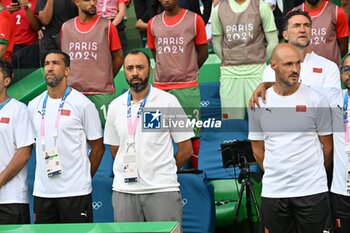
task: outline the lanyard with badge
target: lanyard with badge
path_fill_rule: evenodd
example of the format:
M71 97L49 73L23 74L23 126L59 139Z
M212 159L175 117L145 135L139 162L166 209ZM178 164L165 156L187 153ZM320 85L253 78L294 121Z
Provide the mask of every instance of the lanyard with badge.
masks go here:
M347 193L350 194L350 135L348 115L348 103L349 97L347 92L344 97L343 112L343 120L345 136L345 150L348 157L347 176Z
M141 101L138 111L133 124L132 125L131 108L131 94L130 90L128 93L127 104L127 119L128 133L129 137L128 138L124 156L123 159L123 171L124 181L125 183L138 182L138 175L136 159L135 136L137 127L148 97L150 92L151 86L150 87L143 101Z
M0 109L1 111L4 106L5 108L5 105L9 103L9 101L13 98L9 97L5 102L0 105Z
M43 154L44 156L47 174L49 178L52 178L61 174L62 173L61 169L61 165L60 158L57 146L56 145L58 134L58 127L62 110L66 99L69 94L71 90L70 86L68 86L65 91L60 103L57 113L54 127L53 134L54 145L52 148L46 149L45 144L45 123L46 107L48 98L48 94L47 92L43 102L41 114L41 122L40 129L41 143Z

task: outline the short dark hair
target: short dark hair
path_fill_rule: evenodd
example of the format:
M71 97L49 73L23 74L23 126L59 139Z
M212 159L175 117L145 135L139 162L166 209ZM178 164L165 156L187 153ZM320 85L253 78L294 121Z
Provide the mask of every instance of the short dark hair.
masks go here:
M13 70L13 66L9 61L5 60L2 58L0 58L0 71L4 76L4 78L8 78L7 77L11 78L12 76Z
M150 59L149 55L147 53L140 49L134 49L130 51L126 54L126 55L125 57L129 55L130 54L132 55L143 54L146 58L148 62L148 65L151 66Z
M307 17L310 22L311 27L312 25L312 20L308 12L303 11L299 9L295 10L288 12L286 16L284 18L284 29L282 30L286 31L288 27L289 21L289 19L293 17L294 16L301 15Z
M46 61L46 57L50 54L59 54L63 56L63 60L66 67L70 67L70 59L69 55L64 52L60 50L51 50L46 54L45 59Z

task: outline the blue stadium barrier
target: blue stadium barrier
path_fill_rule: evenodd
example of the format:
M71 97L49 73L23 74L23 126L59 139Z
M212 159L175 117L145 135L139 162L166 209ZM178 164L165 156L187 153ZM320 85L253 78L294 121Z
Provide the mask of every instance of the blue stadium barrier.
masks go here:
M180 184L180 188L182 196L183 214L183 220L182 224L184 233L215 233L215 220L214 191L212 185L207 182L206 177L204 173L198 174L190 174L178 174L178 180Z
M219 88L220 84L218 83L200 83L200 87L201 101L201 118L202 120L206 120L209 118L221 119L221 106L219 92Z
M93 214L94 222L112 222L114 221L114 217L112 203L112 189L113 177L104 176L100 176L95 174L95 175L92 182L93 190L92 194L93 198L93 204L92 202L93 210Z

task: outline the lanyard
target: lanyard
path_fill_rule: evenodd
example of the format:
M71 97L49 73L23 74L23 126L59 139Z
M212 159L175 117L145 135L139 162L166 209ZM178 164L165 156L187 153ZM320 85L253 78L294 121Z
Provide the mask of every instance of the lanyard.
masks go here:
M137 115L134 121L134 124L132 124L131 119L131 94L130 89L128 93L127 106L127 115L128 131L129 135L134 137L136 132L136 129L145 105L150 92L151 86L150 86L148 91L144 99L140 104L139 108L137 112Z
M0 105L0 110L2 110L2 108L13 98L9 97L5 102Z
M343 111L343 121L344 125L345 139L345 143L350 143L349 133L348 122L348 110L347 112L348 106L348 101L349 97L347 91L344 96Z
M57 112L56 119L55 123L53 136L54 140L54 144L56 147L56 142L58 134L58 127L62 110L66 99L69 94L71 90L70 86L69 85L66 89L64 94L62 98ZM41 114L41 122L40 133L42 141L43 150L45 150L44 147L45 143L44 139L45 135L45 129L44 125L45 125L46 106L48 98L48 94L47 92L43 102Z

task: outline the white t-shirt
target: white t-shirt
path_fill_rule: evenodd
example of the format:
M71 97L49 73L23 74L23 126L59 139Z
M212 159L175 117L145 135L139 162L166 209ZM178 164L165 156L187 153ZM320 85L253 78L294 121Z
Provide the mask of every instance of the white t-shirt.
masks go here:
M62 169L62 174L52 178L48 178L44 157L42 149L40 132L41 126L41 114L44 98L47 92L43 93L30 102L28 106L33 123L36 135L36 167L33 196L52 198L86 195L92 192L91 182L90 165L87 140L95 140L102 137L102 130L97 110L92 102L82 94L73 89L67 97L61 115L58 128L57 146L60 158ZM54 126L58 109L62 99L53 99L49 97L47 103L45 121L45 144L47 150L55 146L53 138Z
M176 143L184 141L194 137L193 131L191 128L181 132L173 129L167 130L161 129L150 132L143 129L143 118L141 118L137 126L135 137L135 143L136 159L139 181L132 183L125 183L122 172L123 158L125 155L126 145L129 138L127 120L127 101L128 91L110 103L108 111L104 135L104 143L109 145L120 146L115 158L113 166L114 177L113 186L113 190L126 193L139 194L173 191L179 191L179 185L176 174L177 170L172 139ZM152 87L145 106L144 112L148 109L161 109L160 112L164 110L170 111L175 110L175 112L185 115L184 111L176 98L172 95L156 88ZM132 102L132 122L134 122L135 117L140 105Z
M344 130L339 130L340 127L343 127L343 114L342 110L343 106L343 101L340 106L340 109L336 108L332 111L333 117L333 124L335 124L336 131L333 135L334 143L333 176L331 188L331 192L334 193L347 196L350 196L347 192L347 181L348 173L347 175L348 165L348 156L345 150L345 137ZM349 93L345 89L343 95L347 95ZM348 116L350 116L350 112L349 106L347 112ZM350 105L350 101L348 99L348 105ZM333 112L338 111L335 113Z
M34 133L29 116L26 105L12 98L0 111L0 173L5 169L19 148L29 146L34 144ZM0 204L19 203L28 203L27 170L27 164L26 166L14 177L6 184L0 188Z
M265 146L265 155L263 163L265 172L263 178L262 197L279 198L297 197L316 194L328 191L326 173L324 166L324 160L322 148L318 135L330 135L332 130L331 120L331 111L326 99L320 94L305 85L301 85L295 93L289 96L280 96L274 92L273 88L268 89L266 95L266 104L261 103L262 108L254 111L249 111L249 140L264 140Z
M300 78L300 82L317 90L320 88L336 88L341 89L340 75L338 67L335 63L321 56L320 56L313 52L306 54L303 62L301 63ZM265 69L263 73L262 82L275 82L275 73L269 64Z
M342 114L339 108L343 106L343 101L341 91L341 86L339 69L335 63L313 52L306 55L303 63L301 63L301 69L300 74L302 83L309 86L326 97L332 109L333 137L333 163L333 177L332 181L331 192L343 195L347 195L346 189L347 165L347 157L345 150L344 131L339 130L342 126ZM270 65L266 67L266 68L263 74L263 82L275 82L275 74Z

